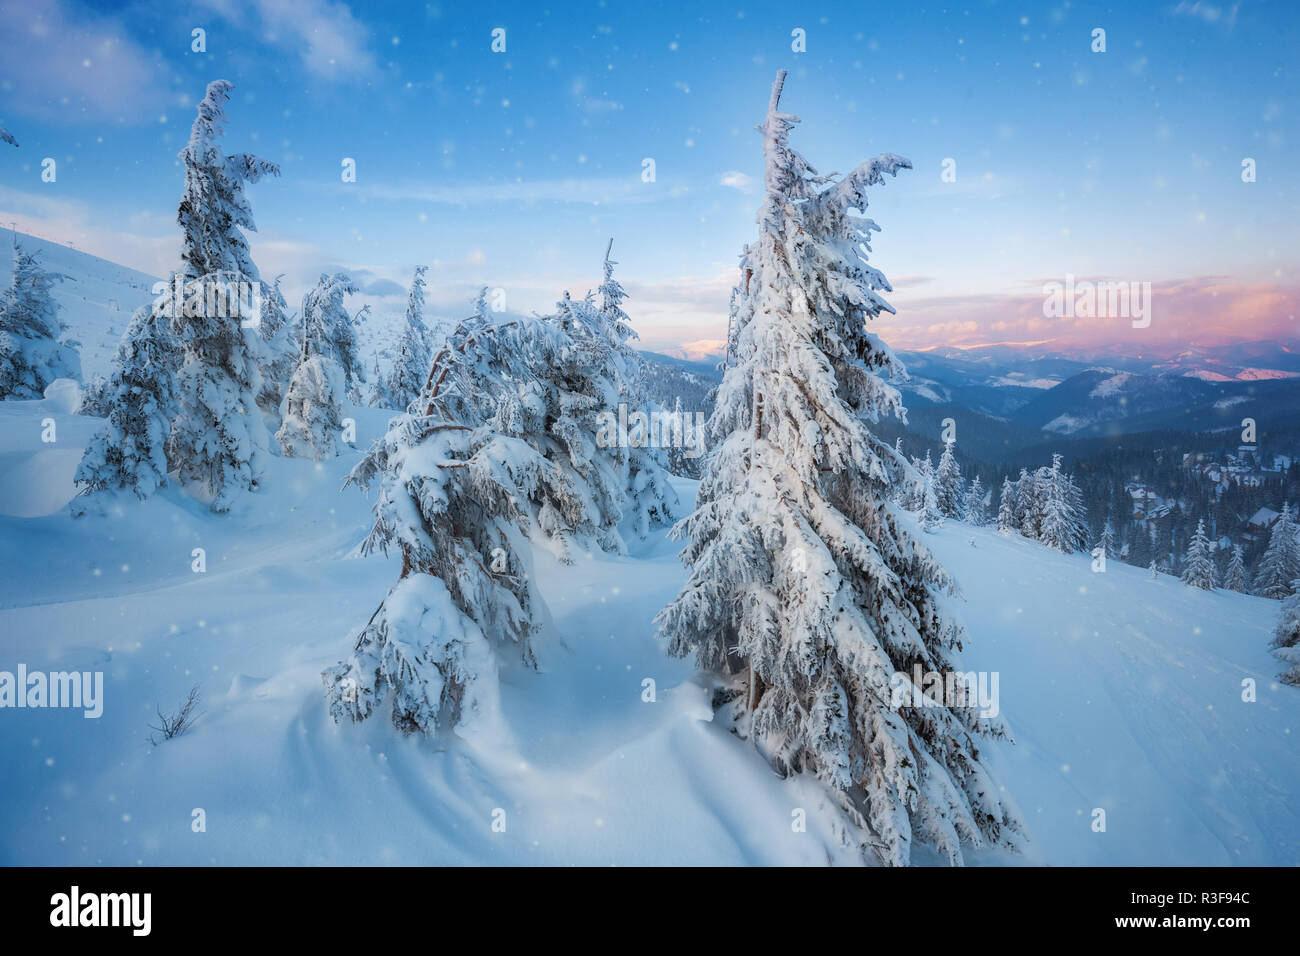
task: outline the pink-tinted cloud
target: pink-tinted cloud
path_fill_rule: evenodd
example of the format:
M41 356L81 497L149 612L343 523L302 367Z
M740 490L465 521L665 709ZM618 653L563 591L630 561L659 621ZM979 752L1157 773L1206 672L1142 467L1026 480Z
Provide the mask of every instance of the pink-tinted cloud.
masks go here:
M1300 311L1300 287L1265 283L1252 284L1220 276L1200 276L1151 283L1150 326L1135 329L1131 317L1046 317L1042 291L1002 295L988 293L912 298L900 292L892 301L899 315L881 317L874 329L897 348L925 348L940 345L972 347L997 343L1024 343L1056 348L1121 346L1135 354L1166 355L1190 344L1211 345L1275 338L1290 339L1300 336L1296 318ZM1114 277L1078 277L1078 281L1107 282ZM1029 284L1041 288L1045 281L1065 282L1063 277Z

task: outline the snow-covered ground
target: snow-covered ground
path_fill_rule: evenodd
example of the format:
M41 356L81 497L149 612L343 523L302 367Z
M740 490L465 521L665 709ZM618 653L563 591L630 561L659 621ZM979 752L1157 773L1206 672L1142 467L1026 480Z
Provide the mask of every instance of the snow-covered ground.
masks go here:
M340 484L359 452L322 464L273 457L264 490L219 517L172 489L113 515L72 520L66 508L78 453L99 423L63 413L51 402L0 402L0 669L104 671L104 710L98 720L73 710L0 709L0 863L55 864L315 863L812 864L857 862L834 842L821 790L808 779L779 780L749 746L710 721L708 693L687 662L666 658L650 622L684 579L673 542L657 537L631 556L588 555L566 568L538 549L535 569L555 627L539 645L542 671L503 671L501 733L475 742L401 737L385 719L338 727L326 715L319 672L345 655L350 632L365 622L399 572L395 561L354 554L368 526L369 500ZM1279 605L1250 596L1200 592L1118 563L1094 575L1085 556L1061 556L1030 542L951 522L929 540L963 587L962 616L969 632L963 668L999 672L1000 705L1018 740L993 746L993 765L1027 823L1031 841L1024 857L970 852L968 863L1127 864L1295 864L1300 861L1300 766L1295 759L1300 691L1278 685L1266 642ZM156 705L172 709L201 684L203 716L191 733L154 747L147 740ZM359 446L382 430L386 413L357 408ZM1244 678L1258 682L1258 702L1242 702ZM57 442L40 440L44 418L55 419ZM807 833L791 829L796 808L808 811ZM195 547L205 551L206 573L191 571ZM1106 832L1092 830L1094 808L1106 810ZM191 829L196 808L204 810L206 832ZM645 679L655 681L655 701L643 700Z

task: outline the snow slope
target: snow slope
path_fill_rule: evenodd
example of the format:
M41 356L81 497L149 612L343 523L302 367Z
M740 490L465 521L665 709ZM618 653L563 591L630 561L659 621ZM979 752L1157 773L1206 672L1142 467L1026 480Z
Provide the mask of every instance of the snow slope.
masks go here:
M82 377L87 381L97 373L106 377L111 373L113 358L121 337L135 309L153 300L151 290L156 279L141 272L79 251L74 248L41 238L19 233L16 238L23 248L39 254L41 266L45 270L62 274L65 278L53 286L53 298L60 307L59 318L68 328L70 337L81 342ZM13 278L13 259L8 243L0 254L0 287L8 287Z
M67 466L99 423L62 413L47 402L7 402L0 412L0 670L103 670L104 716L94 721L73 710L0 710L0 864L316 864L852 864L857 858L836 844L820 789L808 779L779 780L750 747L709 721L708 692L686 662L666 658L652 636L651 618L683 581L674 543L656 538L632 556L587 555L565 568L539 548L535 563L555 627L538 646L543 672L503 671L501 732L475 741L402 738L384 718L339 728L326 717L319 671L344 656L350 631L363 624L398 574L395 560L354 554L368 526L368 499L339 485L359 452L322 464L273 458L265 489L220 518L173 490L110 515L72 520L63 506L72 490ZM1032 840L1023 858L972 852L969 863L1300 863L1300 810L1292 729L1300 726L1300 692L1278 685L1266 642L1278 604L1247 596L1198 592L1117 563L1095 576L1083 556L1062 557L1029 542L951 522L929 539L965 588L964 616L970 635L962 666L1000 672L1000 704L1019 741L994 747L993 764L1022 811ZM155 706L174 708L196 682L202 686L204 716L192 732L155 748L146 741ZM357 409L359 445L380 433L385 413ZM50 416L58 427L58 442L42 444L40 421ZM1240 701L1243 677L1259 682L1259 702ZM205 548L207 573L191 571L192 549ZM1107 832L1090 829L1096 807L1107 810ZM806 834L790 827L797 807L809 814ZM190 828L196 807L206 814L206 832ZM655 681L655 701L643 701L644 680ZM494 811L504 811L505 832L493 830Z
M60 307L59 319L68 327L68 336L81 342L83 380L88 381L96 374L109 377L118 345L135 309L153 300L152 287L160 279L78 250L72 247L19 232L15 238L25 248L39 253L42 268L65 276L53 289L53 297ZM372 309L357 331L359 353L368 379L377 356L386 375L391 362L393 348L405 323L406 291L385 295L362 293L349 297L345 305L354 316L366 304ZM7 245L0 253L0 288L8 287L13 275L12 255ZM453 322L452 318L425 315L430 329ZM289 313L297 314L301 306L300 296L289 290ZM463 315L471 313L474 303L465 301ZM275 276L263 275L269 283Z

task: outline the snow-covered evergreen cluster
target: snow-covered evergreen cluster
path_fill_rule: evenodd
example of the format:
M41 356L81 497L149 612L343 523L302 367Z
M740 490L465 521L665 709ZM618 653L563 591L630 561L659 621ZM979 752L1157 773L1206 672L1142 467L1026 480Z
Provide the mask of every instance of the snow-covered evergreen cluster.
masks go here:
M365 551L399 549L403 559L402 578L354 640L353 654L323 674L334 718L363 720L388 699L394 724L403 730L471 732L495 710L497 668L503 663L535 664L531 641L547 620L545 605L533 590L529 541L535 536L551 545L562 560L572 560L573 545L625 551L624 530L637 535L668 523L675 498L657 453L634 456L626 445L598 443L598 415L621 400L635 371L635 357L625 344L631 333L607 254L601 305L564 296L553 315L506 319L492 316L481 293L475 314L458 325L440 346L413 399L355 469L350 480L364 487L379 486L375 520Z
M930 842L958 862L962 844L1011 843L1018 826L983 763L977 738L1005 730L967 706L900 707L891 701L890 680L913 671L951 672L950 653L961 646L962 630L947 612L943 596L954 585L917 535L911 518L891 501L892 488L907 480L907 463L869 429L882 416L904 416L901 396L888 379L904 372L891 350L866 328L869 320L893 310L879 294L891 285L866 259L874 223L853 213L866 210L868 189L911 163L887 153L840 178L819 175L788 141L797 118L779 109L785 71L775 80L763 134L766 196L758 215L759 239L746 250L736 288L726 370L708 426L712 445L695 510L675 531L686 540L687 583L656 620L672 654L693 655L701 668L719 680L727 718L784 774L808 771L823 782L852 827L845 833L885 863L906 864L914 841Z
M1084 549L1087 540L1086 513L1079 489L1073 478L1061 468L1062 455L1055 454L1051 465L1041 467L1031 473L1022 468L1017 480L1003 479L997 524L998 530L1004 533L1017 533L1064 553L1071 553Z
M0 294L0 399L40 399L49 384L59 378L81 379L81 364L76 343L65 339L66 328L58 317L58 307L51 295L52 286L64 276L42 270L37 254L26 251L15 241L13 254L14 272L10 286Z

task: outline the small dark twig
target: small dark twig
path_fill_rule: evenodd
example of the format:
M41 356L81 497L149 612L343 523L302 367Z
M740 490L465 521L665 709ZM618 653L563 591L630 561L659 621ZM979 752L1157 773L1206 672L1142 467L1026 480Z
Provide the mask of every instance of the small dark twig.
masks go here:
M165 714L159 706L157 713L160 722L158 726L148 725L155 733L150 735L149 740L155 747L164 740L169 740L182 735L191 729L203 712L195 712L200 700L200 687L196 684L190 691L188 696L179 709L172 714Z

